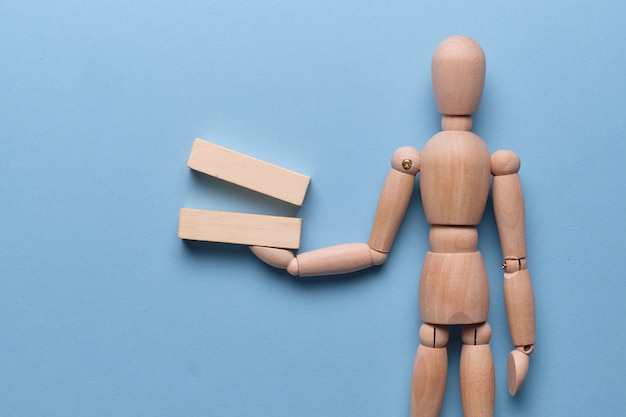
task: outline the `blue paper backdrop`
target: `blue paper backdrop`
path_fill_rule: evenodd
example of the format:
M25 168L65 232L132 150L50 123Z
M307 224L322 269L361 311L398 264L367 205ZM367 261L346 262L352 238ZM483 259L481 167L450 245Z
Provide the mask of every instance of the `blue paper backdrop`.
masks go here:
M490 208L480 226L481 244L491 279L492 304L490 318L497 379L496 416L620 416L626 406L623 356L626 282L621 264L625 248L626 60L626 3L619 1L529 1L525 2L327 1L11 1L0 6L0 416L407 416L411 367L418 340L417 282L428 240L418 192L385 266L334 280L303 282L262 264L243 247L183 242L177 238L178 209L188 207L296 216L304 218L302 250L367 239L379 191L395 148L408 144L420 148L440 128L430 85L430 56L441 39L456 33L471 35L482 44L488 59L486 93L474 126L492 150L512 148L521 156L528 225L529 260L536 291L538 341L525 387L514 399L506 391L505 364L510 345L503 304L499 244ZM306 201L300 209L188 171L186 159L196 136L312 176ZM450 373L442 416L461 415L458 381L459 333L454 329L450 344Z

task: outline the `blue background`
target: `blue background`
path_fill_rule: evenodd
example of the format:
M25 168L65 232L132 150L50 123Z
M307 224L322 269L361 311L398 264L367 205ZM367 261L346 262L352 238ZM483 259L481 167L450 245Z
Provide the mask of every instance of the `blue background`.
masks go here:
M488 60L485 94L473 128L492 149L512 148L521 156L528 225L529 262L536 291L538 341L526 384L514 399L506 392L506 356L511 347L503 306L499 244L490 207L480 227L481 245L491 279L492 304L490 314L497 383L496 416L620 416L626 406L623 359L626 280L624 276L626 124L626 3L619 1L568 2L374 1L58 1L4 1L0 8L0 416L407 416L411 367L418 340L417 282L428 237L418 191L385 266L332 280L300 281L261 263L243 246L183 242L177 238L178 211L183 206L303 217L302 250L367 239L378 196L394 149L406 144L420 148L440 128L430 85L430 57L438 42L457 32L475 37L484 48ZM189 171L185 162L196 136L311 176L312 182L301 209ZM459 331L455 329L449 345L450 369L442 416L461 415L458 375Z

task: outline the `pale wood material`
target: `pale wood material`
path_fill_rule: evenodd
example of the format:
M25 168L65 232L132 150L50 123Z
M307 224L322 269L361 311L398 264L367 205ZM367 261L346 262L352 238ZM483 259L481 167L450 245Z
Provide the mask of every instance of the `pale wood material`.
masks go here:
M529 270L522 270L517 272L509 273L504 273L504 292L507 315L512 341L515 346L521 346L534 345L536 336L535 325L535 318L534 295Z
M297 255L297 269L293 270L296 265L292 264L289 272L293 274L305 277L310 276L329 275L342 274L356 271L370 267L374 265L371 250L367 244L363 243L353 243L351 244L344 244L320 249L302 253Z
M471 132L459 131L443 131L432 137L425 146L421 154L420 190L426 218L429 224L454 225L478 225L482 218L488 197L491 174L491 157L488 149L481 138Z
M461 396L464 414L464 417L491 417L494 413L495 387L495 377L494 364L491 349L488 344L476 345L463 344L460 361L460 374Z
M178 236L182 239L273 247L291 249L297 249L300 245L301 219L297 218L205 210L183 208L180 212Z
M374 221L368 243L371 249L381 252L386 253L390 250L398 230L405 215L415 184L415 175L420 171L421 159L420 153L413 147L400 147L392 156L392 168L389 172L379 198Z
M462 332L463 345L460 363L462 400L465 417L493 417L495 393L494 365L490 346L491 328L486 322L489 311L489 287L482 255L477 251L478 239L477 226L483 217L493 174L494 208L506 263L504 276L505 300L513 340L517 348L509 357L508 380L512 395L518 390L528 371L528 354L532 353L535 337L535 325L533 293L527 269L523 199L517 173L520 166L519 159L512 151L498 151L492 157L482 139L470 131L472 124L471 115L478 109L484 85L485 67L484 53L475 40L462 36L454 36L443 41L434 53L432 65L433 86L438 109L442 114L442 131L429 140L421 153L410 147L400 148L392 158L392 167L381 193L368 245L361 243L336 246L303 253L293 258L290 253L268 248L253 248L253 252L268 263L288 270L291 274L305 276L347 273L384 263L410 201L414 177L419 171L421 197L427 222L431 225L429 237L431 249L426 255L420 276L419 293L420 317L425 324L420 328L420 342L414 362L411 386L411 416L439 416L445 389L448 364L446 346L448 338L447 325L464 325Z
M394 170L407 174L415 176L419 172L421 164L421 156L419 152L416 148L409 146L405 146L397 149L393 154L391 160L391 165Z
M441 127L443 131L470 131L473 125L473 121L471 116L457 116L443 115L441 122Z
M312 276L342 274L352 272L384 263L405 213L410 200L415 183L415 176L420 166L420 153L413 147L401 147L392 155L392 165L380 195L378 206L368 244L360 243L344 244L298 254L295 259L289 259L288 255L266 249L252 249L257 256L268 264L287 269L292 275L305 276Z
M217 145L197 138L193 145L187 164L189 168L221 179L301 207L310 181L309 177L266 162Z
M407 209L415 183L415 175L406 174L392 169L389 172L382 191L380 195L374 221L368 243L371 248L381 252L389 252Z
M434 225L430 228L429 237L429 241L432 252L449 253L463 253L474 252L477 250L478 238L478 233L476 227L472 226L446 226Z
M411 417L434 417L439 416L444 396L448 366L446 346L449 338L449 332L447 327L423 323L419 331L420 344L417 350L414 362L411 384L411 392L410 413Z
M507 150L499 150L494 153L491 158L492 174L495 176L513 174L518 173L521 165L521 162L519 158L513 151Z
M472 324L463 326L462 331L462 340L464 344L471 345L479 345L488 344L490 341L492 332L491 328L489 324L485 322L486 323Z
M432 348L420 344L415 357L412 374L410 393L410 417L439 417L445 391L448 366L447 350L445 347L439 348Z
M525 214L521 184L518 174L511 174L507 175L493 176L492 195L494 207L494 212L504 258L523 258L527 257L525 227Z
M295 255L292 251L285 249L269 247L257 246L250 246L251 251L260 259L264 262L274 267L283 269L287 269L290 263L295 259Z
M452 36L441 42L434 52L432 60L432 83L437 107L440 113L446 115L470 115L475 113L480 103L484 86L486 62L483 50L477 42L467 36Z
M529 365L529 356L518 350L514 350L509 353L507 364L507 382L510 395L513 396L519 391L528 373Z
M420 327L419 332L419 336L420 344L432 348L442 348L446 346L449 340L449 330L447 326L434 325L427 323L423 323Z
M518 271L527 269L527 258L518 258L510 257L505 259L503 263L502 262L502 267L505 273L510 273L516 272Z
M419 292L419 308L422 321L429 323L450 325L455 324L470 324L483 322L487 320L489 309L489 289L485 267L481 254L477 251L469 253L437 253L429 251L426 255L420 277Z
M507 366L507 381L510 394L515 395L521 387L528 373L529 363L528 355L532 353L536 339L534 293L526 259L527 253L525 229L525 214L522 187L518 173L521 164L519 158L514 152L506 150L496 151L492 156L493 192L494 211L504 258L504 292L507 315L512 342L518 348L509 354Z

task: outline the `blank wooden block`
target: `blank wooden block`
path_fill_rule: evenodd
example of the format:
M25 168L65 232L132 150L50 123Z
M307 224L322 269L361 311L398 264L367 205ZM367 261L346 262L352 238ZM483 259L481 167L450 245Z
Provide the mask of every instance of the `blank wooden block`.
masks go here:
M189 168L221 179L290 203L298 206L302 205L310 181L309 177L231 150L200 139L196 139L187 163Z
M300 245L301 219L297 218L276 216L205 210L183 208L180 212L178 237L182 239L261 246L290 249L298 249Z

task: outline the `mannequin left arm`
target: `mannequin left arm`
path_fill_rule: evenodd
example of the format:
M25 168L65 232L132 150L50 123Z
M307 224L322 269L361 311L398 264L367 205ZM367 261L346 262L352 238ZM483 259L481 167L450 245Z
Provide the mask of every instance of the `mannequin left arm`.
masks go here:
M503 266L504 272L504 294L508 321L513 343L517 348L510 353L507 369L509 389L511 395L515 395L522 384L527 373L529 364L528 355L533 352L535 341L535 320L534 295L526 258L525 216L522 189L518 173L520 162L516 154L510 151L497 151L492 157L493 193L494 211L504 258Z

